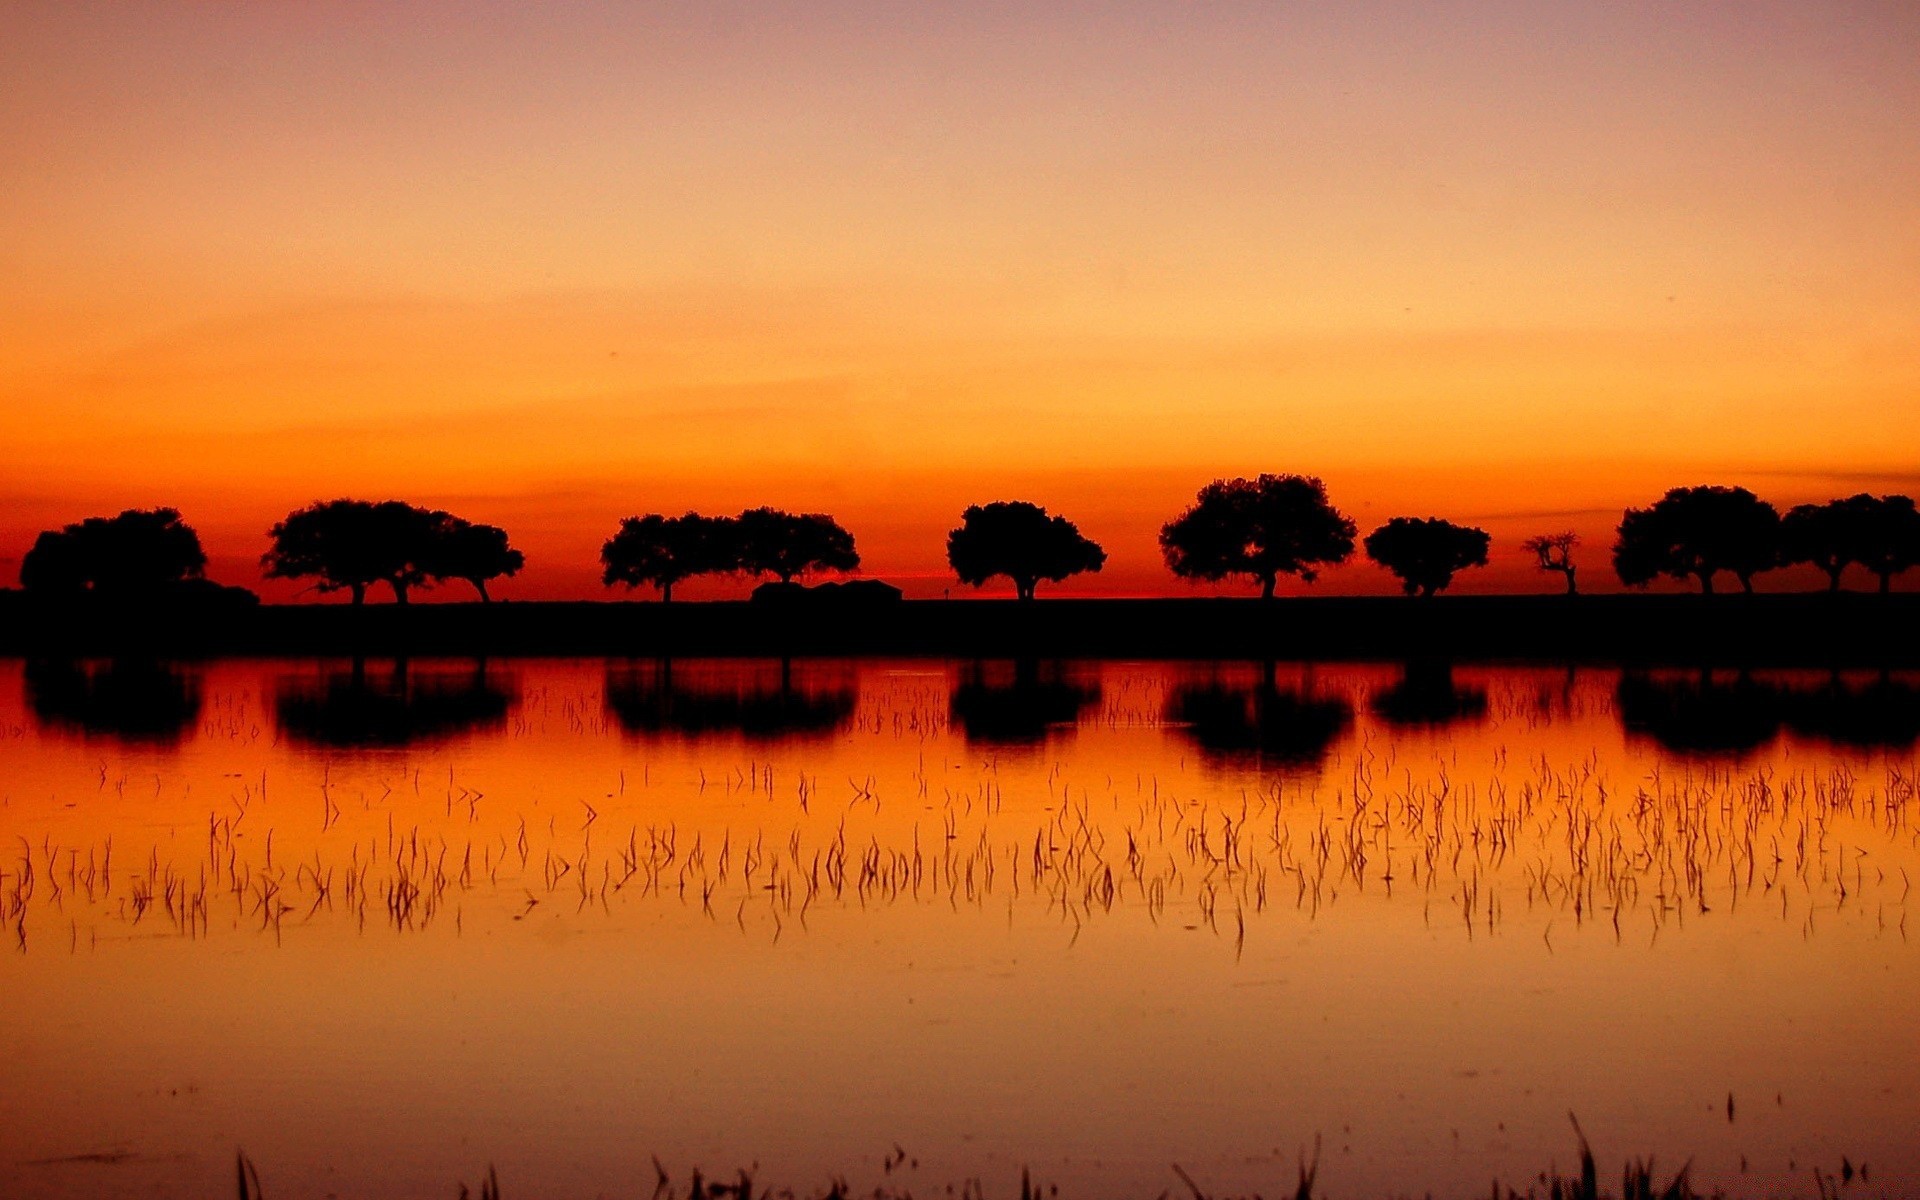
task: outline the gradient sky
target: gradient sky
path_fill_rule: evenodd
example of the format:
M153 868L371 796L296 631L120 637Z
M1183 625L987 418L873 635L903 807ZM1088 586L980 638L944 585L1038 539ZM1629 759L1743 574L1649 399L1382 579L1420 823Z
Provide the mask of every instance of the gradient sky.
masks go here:
M1176 592L1152 536L1211 477L1268 470L1319 473L1364 529L1394 514L1441 515L1493 531L1497 563L1460 588L1547 587L1513 551L1526 533L1575 526L1588 536L1585 583L1600 586L1617 512L1679 483L1743 483L1780 504L1920 483L1920 9L1909 3L780 4L0 4L0 577L41 528L122 507L175 504L204 535L217 579L255 586L265 527L291 507L334 494L399 495L507 526L531 562L500 595L599 595L596 549L625 514L767 505L832 511L858 535L869 571L927 595L946 587L942 538L967 502L1028 497L1073 517L1112 554L1106 574L1062 591ZM1364 562L1326 576L1321 591L1386 590L1391 580Z

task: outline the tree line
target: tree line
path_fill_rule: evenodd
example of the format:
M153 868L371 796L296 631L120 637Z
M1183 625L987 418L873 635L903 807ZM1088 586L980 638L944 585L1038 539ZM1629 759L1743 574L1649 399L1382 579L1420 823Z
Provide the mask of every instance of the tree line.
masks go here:
M1246 581L1270 599L1282 577L1312 584L1324 569L1348 563L1357 550L1394 576L1408 595L1431 596L1449 587L1458 572L1487 565L1492 539L1486 531L1435 517L1393 517L1360 539L1357 524L1332 504L1320 479L1291 473L1210 482L1159 534L1159 549L1174 576L1196 582ZM1887 592L1896 576L1920 564L1920 514L1910 496L1861 494L1780 511L1743 487L1700 486L1672 489L1649 506L1625 510L1612 549L1612 567L1623 584L1641 588L1663 577L1693 583L1709 594L1721 574L1731 574L1747 592L1762 571L1803 564L1819 568L1837 592L1849 567L1862 568ZM262 566L265 577L307 581L315 592L347 591L356 606L379 584L404 605L414 589L463 580L488 602L490 581L518 574L526 560L503 529L397 500L335 499L297 509L271 527ZM854 537L830 515L760 507L729 516L647 514L625 518L600 550L603 584L656 588L664 603L684 580L712 575L793 581L820 573L851 573L861 564ZM31 593L138 597L202 580L206 559L197 534L173 508L160 508L92 518L41 534L21 562L20 581ZM1040 585L1103 569L1107 552L1068 519L1031 502L1001 501L967 508L946 541L947 561L960 582L977 587L1003 577L1028 601ZM1540 533L1520 543L1542 572L1561 575L1568 595L1578 592L1575 533Z

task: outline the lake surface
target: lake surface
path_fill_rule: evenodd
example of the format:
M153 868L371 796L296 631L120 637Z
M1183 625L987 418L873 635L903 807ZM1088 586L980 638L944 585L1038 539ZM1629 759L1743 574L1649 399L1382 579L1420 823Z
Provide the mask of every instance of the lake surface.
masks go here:
M1920 680L1910 676L1250 664L504 661L0 664L0 1194L228 1196L241 1147L273 1196L450 1195L496 1166L508 1196L648 1195L660 1161L810 1190L835 1175L933 1193L977 1177L990 1195L1016 1194L1021 1167L1072 1195L1184 1192L1174 1162L1210 1191L1279 1190L1319 1140L1322 1187L1335 1196L1473 1192L1574 1163L1573 1111L1611 1174L1632 1153L1740 1192L1813 1191L1812 1173L1867 1163L1872 1191L1920 1191L1919 956L1907 933L1920 857Z

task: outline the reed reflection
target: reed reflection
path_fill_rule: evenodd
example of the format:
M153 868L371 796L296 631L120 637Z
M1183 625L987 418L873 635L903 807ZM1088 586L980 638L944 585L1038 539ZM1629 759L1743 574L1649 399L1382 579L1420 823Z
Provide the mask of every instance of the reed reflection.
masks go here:
M113 738L132 743L177 744L198 724L203 702L199 675L162 662L143 660L113 660L102 662L42 660L27 662L24 672L25 695L35 719L41 730Z
M402 659L383 669L369 669L364 660L322 669L318 675L282 676L276 683L274 705L279 729L294 742L336 748L380 748L399 747L503 729L519 694L516 675L490 668L484 659L461 667L421 667Z
M1459 684L1455 681L1451 663L1443 661L1409 661L1403 668L1400 679L1394 685L1373 693L1370 706L1374 715L1387 724L1400 727L1449 726L1483 721L1487 717L1488 699L1484 686Z
M671 660L646 663L610 663L605 669L605 710L621 730L631 735L736 736L751 740L797 740L829 737L850 726L859 700L856 679L844 669L795 671L791 662L765 663L674 664Z
M1310 680L1282 683L1270 668L1237 683L1217 678L1175 683L1168 692L1164 719L1199 749L1204 759L1215 765L1287 771L1317 770L1340 738L1353 726L1353 706L1342 697L1317 693Z
M1085 712L1100 704L1100 686L1077 677L1067 668L1055 663L1044 666L1033 659L1008 662L977 662L968 667L949 695L949 711L954 726L969 744L1014 747L1039 745L1052 736L1071 733Z

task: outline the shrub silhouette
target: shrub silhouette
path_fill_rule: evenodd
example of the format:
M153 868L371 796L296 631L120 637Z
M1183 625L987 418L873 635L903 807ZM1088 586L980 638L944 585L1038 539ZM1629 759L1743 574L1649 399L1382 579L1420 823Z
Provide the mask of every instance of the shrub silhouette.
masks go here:
M1723 570L1735 573L1745 591L1752 592L1752 576L1778 564L1780 520L1775 509L1744 488L1706 486L1672 489L1650 507L1625 511L1612 554L1617 575L1628 586L1644 586L1662 575L1678 579L1698 578L1703 593L1712 594L1714 576Z
M1577 595L1576 566L1572 559L1572 551L1581 541L1571 530L1557 533L1537 535L1522 542L1522 548L1537 557L1537 569L1543 572L1559 573L1564 576L1568 595Z
M1400 579L1405 594L1428 597L1449 586L1457 570L1486 565L1491 536L1481 529L1460 526L1439 518L1416 518L1396 517L1370 533L1364 541L1367 556Z
M42 594L91 592L107 598L149 597L201 577L207 560L196 532L182 521L179 512L171 507L148 510L126 510L111 518L94 517L40 534L22 560L19 576L24 588Z
M782 583L791 583L795 577L819 571L846 573L858 568L860 561L852 535L826 514L795 514L764 507L743 511L735 522L739 567L752 576L773 575Z
M1310 584L1316 580L1319 567L1344 563L1352 554L1357 526L1329 503L1323 483L1315 477L1263 474L1254 479L1217 480L1200 489L1192 506L1161 529L1160 544L1169 568L1179 578L1215 582L1237 575L1260 583L1262 597L1272 599L1279 575L1295 575Z
M670 602L674 584L704 574L726 574L740 569L735 523L732 518L704 516L691 512L677 518L654 514L624 519L615 535L602 546L601 557L604 585L624 584L631 588L645 584L659 588L662 602Z
M471 583L484 603L491 600L487 586L489 580L516 575L526 562L522 552L510 546L506 531L496 526L473 523L443 512L434 513L430 548L427 553L426 571L436 580L459 579Z
M397 603L407 604L410 589L428 581L435 563L435 534L444 516L397 500L375 502L347 499L318 502L291 513L268 532L272 545L261 561L268 578L313 579L316 591L348 590L356 607L364 602L367 589L378 582L391 586Z
M1081 535L1075 524L1063 517L1049 515L1043 507L1016 500L966 508L961 526L948 533L947 559L961 582L979 587L998 575L1013 580L1019 600L1032 600L1039 580L1058 582L1078 573L1100 571L1107 557L1102 547Z
M1903 495L1867 496L1855 496L1849 503L1858 504L1860 511L1860 540L1856 548L1859 562L1879 578L1879 591L1883 594L1891 592L1892 578L1920 563L1920 514L1912 498Z

